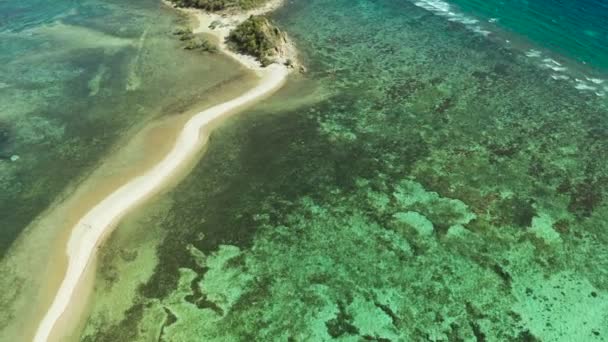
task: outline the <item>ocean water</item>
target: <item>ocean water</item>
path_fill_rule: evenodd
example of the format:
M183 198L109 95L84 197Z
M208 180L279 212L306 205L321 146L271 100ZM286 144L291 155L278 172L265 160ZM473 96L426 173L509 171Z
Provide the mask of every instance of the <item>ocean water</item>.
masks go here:
M420 0L412 1L415 5L425 9L450 21L461 23L477 34L481 34L489 39L500 42L511 49L518 50L534 60L537 65L552 72L553 80L566 81L578 90L590 92L602 97L608 94L606 83L608 76L608 31L604 22L608 12L608 7L605 3L592 0L573 3L568 2L522 1L499 2L493 1L486 2L461 0L447 2L440 0Z
M204 159L181 184L140 213L134 214L118 228L102 252L91 314L81 341L143 341L154 339L173 341L328 341L601 341L608 338L608 166L602 158L608 149L608 102L597 90L577 89L573 79L554 78L557 71L542 64L534 51L520 49L484 33L486 27L427 6L404 0L294 0L275 14L275 21L293 37L310 72L293 78L281 93L228 123L213 135ZM560 53L541 44L527 47L557 59ZM137 245L138 236L146 236L144 245ZM567 55L570 60L590 58Z
M176 26L185 24L187 20L153 0L137 0L126 3L112 0L60 1L0 1L0 256L4 255L25 227L54 201L59 200L69 192L68 186L75 185L101 161L130 130L136 130L150 120L165 115L179 113L200 102L208 90L227 80L241 75L240 71L223 58L184 51L172 33Z
M608 73L608 26L605 21L608 16L608 3L601 0L563 1L529 0L501 1L451 0L447 2L455 6L454 11L461 11L465 14L485 22L493 23L505 30L524 37L539 46L558 53L578 62L587 64Z

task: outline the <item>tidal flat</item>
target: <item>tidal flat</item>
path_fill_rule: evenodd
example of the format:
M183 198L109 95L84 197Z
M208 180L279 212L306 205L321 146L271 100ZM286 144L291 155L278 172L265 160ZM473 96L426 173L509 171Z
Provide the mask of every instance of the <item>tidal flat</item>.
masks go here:
M74 3L54 2L52 10L37 2L2 4L0 10L3 14L9 13L20 20L0 22L2 77L0 89L0 254L0 285L5 289L0 297L0 340L17 341L31 339L30 335L65 271L65 243L72 220L94 200L124 180L125 174L136 174L166 148L174 128L168 122L181 120L191 112L230 98L252 85L253 78L236 63L219 55L186 50L174 34L175 29L189 24L190 19L155 1L134 1L127 3L103 0Z
M172 32L177 26L187 24L188 19L154 1L134 1L129 6L113 1L96 2L87 1L71 9L69 4L56 4L66 12L52 16L45 22L22 26L3 25L0 62L3 66L0 93L0 211L3 225L0 238L0 255L4 255L15 239L32 220L62 195L70 184L74 185L96 166L102 156L110 154L120 139L124 140L153 119L186 111L205 99L210 90L231 79L241 77L240 69L222 57L184 51Z
M608 207L607 203L608 167L602 157L608 149L608 104L605 97L575 89L571 83L558 80L523 53L405 1L315 0L291 2L273 17L295 41L309 72L271 99L227 123L213 135L205 155L189 176L177 187L122 223L102 250L91 313L81 341L323 341L327 340L426 341L537 341L602 341L608 337Z

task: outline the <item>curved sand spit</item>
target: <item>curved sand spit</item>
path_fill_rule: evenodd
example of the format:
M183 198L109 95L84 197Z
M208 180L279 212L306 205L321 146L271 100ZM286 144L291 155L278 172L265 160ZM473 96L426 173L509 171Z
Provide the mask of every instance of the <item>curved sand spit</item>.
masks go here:
M284 66L274 64L265 69L262 73L260 82L256 87L239 97L203 111L192 117L184 126L173 148L163 160L143 175L132 180L118 189L98 204L83 217L72 230L67 246L68 266L66 274L50 307L37 329L34 342L46 342L50 337L55 325L67 310L73 295L75 294L88 266L94 255L101 240L122 217L131 209L141 203L160 189L175 173L198 153L204 143L200 132L209 126L215 120L253 103L277 90L285 81L288 71Z
M49 309L38 327L33 342L47 342L53 335L55 326L68 311L70 303L78 291L99 244L125 214L158 191L184 166L198 153L204 144L201 132L208 128L214 121L252 104L279 89L285 81L289 72L288 68L283 65L275 64L263 69L259 67L259 63L250 57L234 53L228 50L224 42L229 31L252 14L260 14L274 10L281 5L283 0L271 0L262 8L248 12L238 13L225 17L194 10L183 10L196 16L200 26L194 31L214 35L218 39L220 49L227 55L233 58L246 67L255 71L261 78L258 85L239 97L198 113L187 122L180 133L173 148L163 160L143 175L133 179L112 193L93 208L72 228L67 247L68 264L66 273ZM216 30L209 29L209 24L214 20L224 21L223 27Z

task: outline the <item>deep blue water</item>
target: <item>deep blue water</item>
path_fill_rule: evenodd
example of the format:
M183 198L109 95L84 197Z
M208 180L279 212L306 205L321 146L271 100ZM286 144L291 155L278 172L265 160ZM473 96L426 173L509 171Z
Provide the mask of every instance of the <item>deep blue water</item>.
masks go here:
M541 47L558 53L568 58L585 64L596 69L600 69L603 73L608 72L608 1L602 0L580 0L574 1L552 0L508 0L504 1L494 0L449 0L450 10L454 12L458 12L479 20L482 25L496 26L502 30L520 36ZM423 0L418 3L440 7L446 4L436 0Z

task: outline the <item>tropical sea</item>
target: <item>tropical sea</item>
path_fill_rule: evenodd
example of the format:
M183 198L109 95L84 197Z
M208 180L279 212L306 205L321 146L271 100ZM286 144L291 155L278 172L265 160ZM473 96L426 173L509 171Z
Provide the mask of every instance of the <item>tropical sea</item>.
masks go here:
M420 3L401 0L316 0L289 2L274 18L295 40L309 71L265 104L233 120L216 134L202 162L184 182L147 209L131 216L112 237L102 257L92 312L82 341L145 340L156 338L169 341L210 340L284 340L301 341L347 340L441 341L480 340L601 341L608 335L607 206L604 200L608 183L607 166L602 157L608 147L608 112L603 79L604 27L594 27L595 36L585 33L592 21L586 20L579 30L566 29L570 37L540 38L513 24L519 12L506 10L492 26L462 3L443 12ZM594 55L563 43L560 50L551 48L562 39L601 47ZM527 27L555 25L541 15ZM145 248L139 243L146 231Z
M327 340L424 341L601 341L608 338L608 168L604 158L608 149L608 56L606 5L592 1L550 3L542 0L505 2L376 0L291 0L272 17L294 39L309 72L292 77L282 92L230 121L214 133L204 156L189 176L172 190L123 220L101 251L90 315L82 330L81 341L239 341L260 340L323 341ZM154 0L140 1L141 6L159 6ZM128 22L115 10L116 22ZM117 111L114 120L125 120L123 113ZM73 144L88 152L92 145Z
M521 50L527 49L526 53L528 57L535 58L538 65L553 72L552 78L559 80L570 80L577 89L594 92L599 96L605 96L608 92L605 81L608 68L608 27L605 23L605 19L608 15L608 4L602 1L590 0L557 3L542 1L499 1L453 0L448 3L440 0L418 0L415 4L451 21L463 23L470 29L491 39L502 41L507 46Z
M172 32L178 25L185 25L187 20L155 1L143 0L129 1L128 5L120 1L28 1L0 1L0 193L0 215L2 222L0 233L0 255L4 254L22 230L72 183L94 167L95 163L131 128L144 125L146 121L164 114L177 114L201 100L208 90L226 80L239 76L238 68L224 58L184 52Z
M24 321L35 325L35 316L42 314L40 295L58 279L47 279L45 272L62 270L64 250L58 242L65 237L68 222L64 216L53 222L41 224L51 210L71 197L110 156L120 155L125 158L104 174L104 181L126 170L137 169L141 163L163 148L163 144L150 140L152 146L135 146L128 151L122 151L137 133L159 121L170 121L179 114L196 110L233 93L240 93L239 87L248 87L252 78L238 64L221 56L183 49L183 44L173 33L175 29L189 24L189 19L156 1L142 0L128 1L27 1L0 1L0 273L0 284L4 290L0 296L0 340L17 341L24 339L13 335L25 333Z
M531 43L583 64L589 64L591 67L608 70L608 26L605 21L608 16L608 3L600 0L586 0L573 2L563 1L544 1L540 0L528 1L523 0L509 1L451 0L450 4L454 6L453 10L457 11L476 19L494 24L498 27L528 39ZM436 0L426 0L431 2L440 3Z

